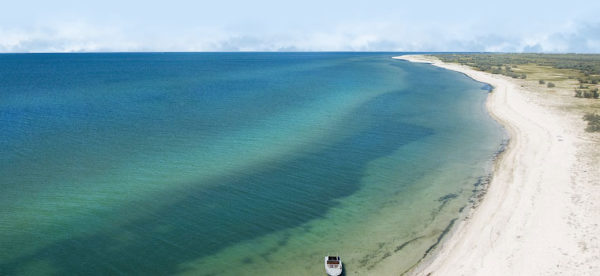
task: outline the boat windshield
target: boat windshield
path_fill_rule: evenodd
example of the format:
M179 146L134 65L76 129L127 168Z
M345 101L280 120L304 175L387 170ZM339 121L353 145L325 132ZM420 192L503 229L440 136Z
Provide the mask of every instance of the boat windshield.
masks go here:
M334 265L340 264L339 263L339 261L335 260L329 260L328 259L327 264Z

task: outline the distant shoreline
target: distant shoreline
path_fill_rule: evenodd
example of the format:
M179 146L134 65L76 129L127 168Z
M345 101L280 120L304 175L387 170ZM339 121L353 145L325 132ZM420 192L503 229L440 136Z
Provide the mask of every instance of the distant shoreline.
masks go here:
M588 275L600 268L600 258L597 254L599 241L591 239L598 232L599 213L583 209L598 200L598 180L594 180L594 165L584 161L595 158L584 151L581 140L582 128L574 125L560 110L549 107L552 97L543 98L539 93L525 91L518 82L506 77L478 71L463 65L445 63L434 57L422 55L405 55L393 58L421 63L429 63L435 66L463 73L476 80L491 85L494 89L487 99L486 106L491 115L506 128L512 138L506 150L496 162L491 182L481 203L464 219L457 222L455 226L435 250L407 274L422 275L493 275L537 275L561 273ZM593 195L579 202L571 199L587 195ZM555 100L551 105L561 107L561 102ZM590 185L580 185L587 179Z

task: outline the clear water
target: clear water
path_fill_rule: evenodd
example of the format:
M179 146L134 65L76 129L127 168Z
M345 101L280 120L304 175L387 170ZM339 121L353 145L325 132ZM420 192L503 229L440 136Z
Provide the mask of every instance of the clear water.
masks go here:
M76 274L91 275L124 274L272 275L284 272L294 275L323 275L322 257L329 253L340 253L349 275L402 272L419 260L466 204L477 178L486 174L491 158L503 139L503 131L487 114L484 104L488 91L464 75L429 66L390 59L393 53L121 53L113 54L0 54L0 274Z

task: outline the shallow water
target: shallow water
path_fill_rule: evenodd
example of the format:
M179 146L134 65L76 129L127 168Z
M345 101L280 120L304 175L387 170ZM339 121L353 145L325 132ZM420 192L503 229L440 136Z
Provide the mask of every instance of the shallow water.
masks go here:
M501 128L488 116L484 106L487 91L483 85L460 74L429 66L391 59L392 53L142 53L138 54L38 54L0 55L0 257L0 274L38 273L51 274L137 274L264 275L286 270L295 275L323 274L322 257L330 252L342 255L348 275L405 270L422 256L466 204L477 178L486 174L493 155L504 137Z

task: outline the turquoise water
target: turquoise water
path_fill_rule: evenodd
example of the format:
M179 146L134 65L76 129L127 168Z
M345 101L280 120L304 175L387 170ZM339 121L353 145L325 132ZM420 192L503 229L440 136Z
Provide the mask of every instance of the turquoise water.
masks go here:
M323 275L322 257L328 253L339 253L345 262L347 274L402 272L417 261L465 206L479 177L487 175L491 159L503 140L503 131L487 114L484 104L488 91L466 76L430 66L391 59L392 53L126 53L118 54L0 54L0 274L78 274L93 275L122 274L269 275L285 270L294 275Z

